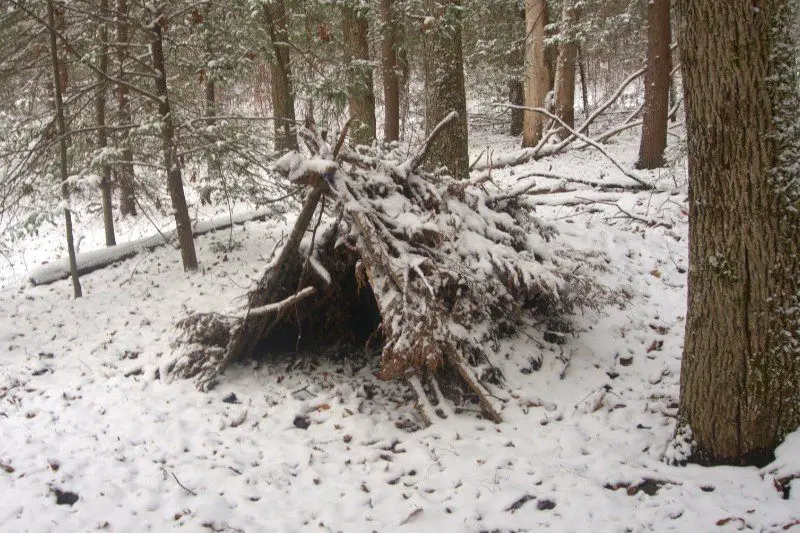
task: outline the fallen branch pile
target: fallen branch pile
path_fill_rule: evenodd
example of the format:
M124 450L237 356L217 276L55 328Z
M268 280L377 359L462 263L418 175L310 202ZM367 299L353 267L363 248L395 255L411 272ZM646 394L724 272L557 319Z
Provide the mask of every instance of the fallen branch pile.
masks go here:
M380 369L382 379L407 378L418 396L419 411L426 422L450 412L445 396L457 404L478 403L485 418L501 421L503 376L493 350L498 338L519 332L531 314L547 330L565 331L569 314L578 303L599 303L602 291L592 282L591 265L598 263L557 242L555 229L532 216L525 195L491 199L479 181L459 181L444 173L423 170L422 165L438 134L456 117L453 113L438 126L415 155L402 162L394 151L362 147L353 150L344 143L346 128L333 147L313 129L300 132L309 154L288 153L277 164L292 182L310 188L304 206L280 254L249 297L247 308L227 315L195 313L180 322L173 375L194 379L201 389L208 389L231 363L253 354L264 339L277 339L280 331L291 328L305 339L310 335L331 346L341 340L342 320L350 321L367 312L362 299L357 305L346 293L370 294L381 325L369 338L382 338ZM334 204L323 217L327 200Z

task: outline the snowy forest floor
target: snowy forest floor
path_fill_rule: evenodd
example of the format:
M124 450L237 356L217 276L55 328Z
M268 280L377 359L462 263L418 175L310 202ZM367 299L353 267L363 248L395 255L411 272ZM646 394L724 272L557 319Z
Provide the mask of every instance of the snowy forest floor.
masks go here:
M190 382L163 381L176 321L190 311L231 310L260 276L276 244L292 223L292 216L247 224L196 239L202 271L184 275L177 250L164 246L83 277L85 298L72 300L69 280L33 288L26 280L30 269L62 253L61 228L44 229L37 238L13 245L0 276L0 531L317 531L502 531L783 531L800 527L800 480L784 499L773 479L800 473L800 433L794 433L778 451L776 462L764 468L669 466L662 460L675 430L686 296L687 234L685 162L677 145L670 148L671 167L647 176L659 182L659 193L599 193L581 185L578 191L537 196L538 212L576 247L606 253L609 271L598 274L618 303L577 314L575 332L560 345L543 342L540 331L503 344L503 371L513 399L504 405L504 424L494 425L466 412L421 430L410 392L402 383L383 383L374 377L378 359L360 353L286 356L234 366L210 394L199 393ZM514 185L517 177L535 169L586 179L621 181L625 177L595 150L584 150L492 173L497 184ZM639 139L632 133L611 143L608 149L631 169ZM103 234L99 219L78 224L84 250L100 246ZM475 141L474 156L490 144L496 154L514 148L514 139L486 136ZM120 242L152 233L144 221L125 230ZM540 185L564 185L542 179ZM238 246L227 248L229 235Z

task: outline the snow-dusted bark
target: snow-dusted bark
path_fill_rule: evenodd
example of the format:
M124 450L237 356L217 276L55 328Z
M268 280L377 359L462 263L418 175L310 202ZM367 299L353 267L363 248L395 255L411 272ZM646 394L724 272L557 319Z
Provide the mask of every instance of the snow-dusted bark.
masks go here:
M163 47L163 31L162 24L165 19L163 12L155 12L148 28L150 35L150 47L153 69L155 73L155 93L158 98L158 110L161 123L161 133L162 147L167 176L167 188L170 195L176 226L176 232L181 252L183 266L185 270L194 270L198 266L187 202L185 197L182 173L176 145L174 119L170 102L165 61Z
M103 152L108 145L108 136L106 128L106 105L107 85L105 77L108 69L108 31L106 22L102 22L98 27L97 36L101 48L98 63L98 82L98 86L95 103L97 132L97 146L99 151ZM111 185L111 169L108 162L102 161L100 165L100 171L101 181L100 186L102 199L105 240L107 246L112 246L116 244L114 226ZM107 18L109 12L108 0L101 0L99 8L102 15Z
M690 266L687 326L681 380L681 419L691 427L696 443L696 460L718 463L764 463L784 437L800 425L800 183L798 161L800 154L800 99L798 89L796 48L789 38L789 21L799 11L796 0L760 2L758 8L748 2L721 3L714 0L682 0L678 6L683 18L680 31L689 141L690 203Z
M454 111L458 114L454 127L449 128L432 149L429 160L432 167L446 166L456 178L466 179L469 173L468 136L462 48L462 0L426 0L425 4L427 16L425 21L426 45L424 56L425 68L425 112L426 132L430 133L444 118Z
M53 106L55 114L55 122L57 127L59 155L59 177L61 184L61 188L65 203L63 210L68 254L68 258L74 295L76 299L82 296L82 289L78 275L72 225L72 215L68 204L70 193L68 181L68 132L65 117L62 92L67 83L66 71L62 66L57 38L56 19L56 8L53 0L47 0L47 6L48 32L51 61L53 76Z

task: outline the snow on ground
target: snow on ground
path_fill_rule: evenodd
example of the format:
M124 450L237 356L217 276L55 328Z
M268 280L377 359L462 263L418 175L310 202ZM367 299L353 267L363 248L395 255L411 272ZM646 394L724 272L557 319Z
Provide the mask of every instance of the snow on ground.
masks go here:
M800 473L800 432L789 437L772 466L757 468L670 467L661 460L674 431L685 308L686 260L685 172L679 165L658 175L663 192L619 195L606 203L538 207L576 247L601 250L608 255L608 271L600 275L618 303L576 316L577 332L562 345L540 343L538 334L505 344L503 368L513 400L504 405L504 423L497 426L466 413L419 431L411 395L403 384L377 381L375 359L362 354L289 357L241 365L227 372L217 389L202 395L188 382L165 382L161 369L169 360L174 322L192 310L233 311L261 272L291 220L252 222L233 228L234 249L226 249L229 233L204 235L197 242L202 271L184 275L178 252L166 246L83 277L85 298L72 301L68 280L37 288L26 285L22 254L36 264L55 254L59 228L17 250L15 275L6 266L0 296L0 532L133 531L531 531L783 531L800 525L800 481L784 500L773 479ZM586 150L510 170L495 171L496 182L505 183L534 168L589 178L619 178L619 173L595 151ZM635 136L610 147L630 167L635 156ZM657 224L631 220L626 213ZM100 228L86 240L96 242Z

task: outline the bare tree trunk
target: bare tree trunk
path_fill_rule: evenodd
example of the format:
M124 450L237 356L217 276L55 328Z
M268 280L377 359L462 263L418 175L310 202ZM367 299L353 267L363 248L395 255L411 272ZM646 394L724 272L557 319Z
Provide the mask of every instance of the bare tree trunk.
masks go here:
M216 118L219 114L219 109L218 94L216 80L214 73L207 68L205 72L204 89L204 113L207 118L206 123L210 126L214 126L217 122ZM213 24L211 19L213 6L209 5L205 10L203 20L206 27L203 29L204 51L206 59L206 65L210 65L214 56L214 45L212 37L213 28ZM208 178L218 179L222 179L222 166L220 155L216 149L209 150L209 161L207 165Z
M509 103L513 106L525 106L525 93L524 74L509 80L508 85L508 95ZM519 107L511 107L511 119L509 132L511 136L518 136L522 135L524 128L524 111ZM511 55L511 62L515 69L518 68L521 72L525 72L525 44L514 48ZM519 16L524 23L525 17L525 11L514 6L514 10L515 16Z
M642 133L638 164L638 168L653 169L664 165L664 153L667 137L667 117L669 106L669 93L671 62L670 44L671 38L670 11L670 0L651 0L648 9L648 38L647 69L645 75L645 100Z
M137 215L135 193L135 178L133 162L133 155L130 145L130 133L128 129L124 129L120 139L122 148L121 159L117 173L117 179L120 195L120 211L123 216ZM128 50L129 38L129 28L127 0L116 0L116 10L115 17L118 72L117 77L123 82L127 82L127 77L123 71L123 67ZM117 85L116 91L119 120L121 124L126 125L131 124L133 119L131 109L129 88L123 83Z
M463 65L462 44L461 0L425 0L426 12L433 22L431 27L426 28L425 71L425 83L426 109L425 114L426 130L429 134L447 115L454 111L459 114L455 124L442 133L439 141L431 149L428 160L432 167L446 166L456 179L467 179L469 174L468 133Z
M47 11L49 30L49 43L54 84L53 85L54 106L58 138L59 156L59 176L61 183L62 195L66 204L63 210L65 221L65 227L70 269L72 283L75 298L81 298L82 290L77 270L77 265L73 234L71 213L69 205L69 199L70 193L68 183L69 174L68 169L67 130L63 106L62 85L67 79L63 72L59 56L56 29L56 18L53 0L47 0Z
M574 128L575 86L576 62L578 46L574 34L574 27L577 21L579 14L572 0L564 0L561 22L562 26L555 79L555 115L565 122L570 128ZM559 132L563 139L567 134L567 130L562 127Z
M382 59L382 72L384 99L384 136L386 141L398 141L400 134L400 95L399 66L397 50L397 22L394 10L394 0L381 0L381 14L383 25L383 34L381 43Z
M770 460L777 445L800 425L800 222L800 199L796 163L800 156L800 95L798 91L796 45L789 40L789 23L794 14L790 0L762 2L758 11L748 2L720 2L716 0L680 0L677 5L683 19L679 30L687 119L690 186L690 257L688 310L681 378L680 420L690 427L696 446L694 460L700 462L762 465Z
M584 60L581 48L579 45L577 50L578 58L578 63L581 81L581 89L583 109L585 119L589 119L588 83L587 85L586 72ZM589 131L588 126L584 133L588 135Z
M546 0L525 0L526 27L525 50L526 83L525 100L525 106L530 107L544 107L546 98L550 88L550 75L545 52L545 28L548 23ZM541 114L525 110L524 116L523 147L533 147L541 140L544 126L544 119Z
M524 84L521 80L516 79L508 81L509 103L513 106L524 106L524 94L525 96ZM523 133L524 125L524 111L517 107L512 107L511 112L511 119L509 132L511 136L518 136Z
M400 25L399 29L397 57L398 55L400 94L400 137L404 139L407 125L410 106L410 89L411 67L407 42L405 26Z
M195 270L198 266L192 233L191 222L183 186L182 174L175 141L175 130L168 90L167 77L163 48L163 35L162 24L164 20L164 13L160 11L153 14L154 19L148 27L151 34L151 52L155 77L155 93L159 100L158 108L162 126L162 147L164 155L164 161L167 172L167 183L176 222L176 231L178 238L184 270Z
M369 62L368 23L364 11L344 3L341 8L342 12L343 32L345 37L348 59L348 82L347 89L350 114L353 119L351 126L351 138L357 144L371 144L376 136L375 102L372 71Z
M98 70L102 73L98 75L98 87L96 97L96 118L98 150L105 153L108 143L108 136L106 128L106 102L107 86L105 75L108 69L108 33L107 24L104 20L99 26L97 34L101 49L98 65ZM106 159L107 155L102 153L103 160L100 165L100 173L101 181L100 185L102 200L106 247L116 245L114 226L111 186L111 168ZM103 17L107 17L109 13L108 6L108 0L100 0L99 8Z
M276 0L271 3L264 4L264 13L267 30L274 57L271 62L271 93L275 123L275 150L281 152L296 150L298 146L296 134L295 98L292 85L290 59L290 55L288 46L289 38L287 27L287 16L284 0Z

